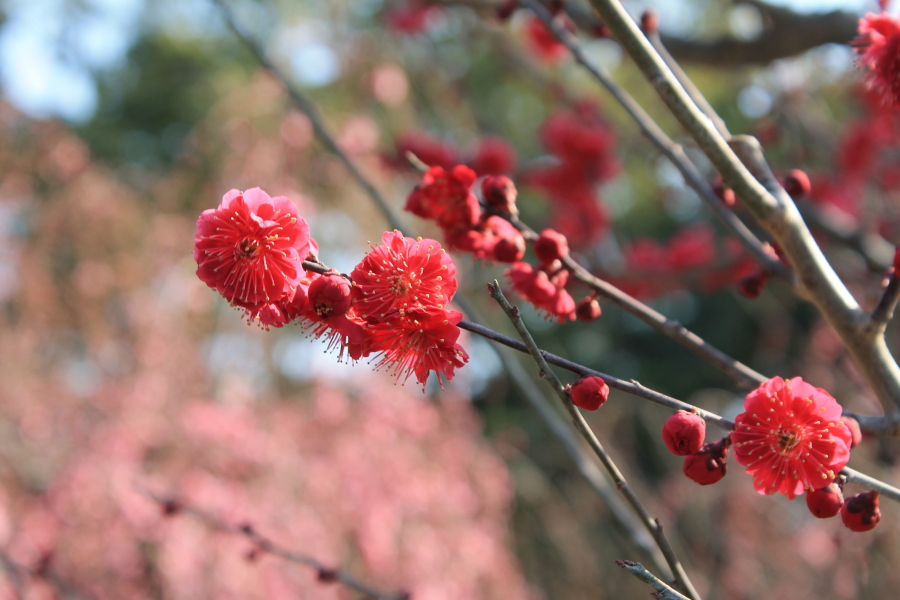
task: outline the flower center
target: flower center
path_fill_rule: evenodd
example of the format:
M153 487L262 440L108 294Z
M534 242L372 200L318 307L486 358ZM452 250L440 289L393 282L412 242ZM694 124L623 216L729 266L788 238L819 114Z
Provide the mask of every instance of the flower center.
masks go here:
M783 430L780 427L776 434L777 445L781 454L783 455L787 454L795 448L800 443L801 439L795 430Z
M237 250L240 257L246 259L254 258L260 247L260 243L258 239L252 238L245 238L239 242Z
M321 303L317 303L313 306L316 313L319 317L325 318L329 317L332 313L334 308L332 304L323 302Z
M391 279L390 290L391 294L397 296L404 296L412 290L413 286L413 282L408 279L407 276L396 276Z

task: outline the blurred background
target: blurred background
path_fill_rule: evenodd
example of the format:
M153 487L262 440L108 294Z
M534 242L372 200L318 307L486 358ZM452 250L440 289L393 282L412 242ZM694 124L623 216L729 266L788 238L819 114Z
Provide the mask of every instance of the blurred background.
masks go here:
M643 560L552 435L515 390L488 344L471 336L460 339L472 358L447 388L403 386L362 364L341 364L296 326L267 332L253 327L195 277L191 253L195 219L231 188L259 187L297 202L328 265L348 273L388 223L314 136L309 121L227 27L216 4L207 0L7 0L0 3L0 573L1 593L11 598L356 598L353 592L317 581L315 571L252 551L248 540L213 531L186 515L166 515L143 491L174 497L233 523L248 523L284 544L341 567L384 589L412 591L413 598L643 598L650 591L614 566L615 558ZM409 149L429 164L469 163L480 174L506 172L517 182L523 219L533 227L565 230L581 262L765 375L804 378L861 414L881 413L838 339L813 308L773 280L756 299L739 293L740 283L757 271L670 165L639 134L635 126L523 10L498 21L495 1L336 0L329 2L224 0L240 26L318 107L344 152L355 159L399 212L419 176L401 157ZM812 193L799 201L826 253L863 306L874 306L900 234L900 122L865 93L850 45L859 16L878 7L867 1L728 2L723 0L625 2L633 16L652 6L668 46L733 131L759 137L777 174L803 168L813 179ZM887 598L899 584L897 507L883 501L883 521L874 532L859 535L809 514L802 500L758 496L736 462L720 485L702 488L681 475L681 459L667 454L658 434L669 411L616 392L589 420L653 515L659 516L700 593L707 598ZM604 313L597 322L558 324L525 307L527 322L544 349L733 418L747 393L720 372L614 306L601 303ZM614 41L580 30L588 57L613 72L714 181L715 173L680 131ZM612 142L573 193L549 126L568 120ZM513 332L484 292L485 281L502 277L504 267L457 256L462 292L495 330ZM896 440L865 439L849 465L891 483L900 480ZM432 225L405 214L411 233L440 237ZM589 14L586 2L569 1L574 21ZM897 328L891 325L887 343L896 349ZM576 302L588 292L573 286Z

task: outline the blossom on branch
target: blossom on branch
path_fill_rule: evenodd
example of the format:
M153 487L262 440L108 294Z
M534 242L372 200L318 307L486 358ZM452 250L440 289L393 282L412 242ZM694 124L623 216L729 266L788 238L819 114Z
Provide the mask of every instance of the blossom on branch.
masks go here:
M310 247L309 226L299 215L296 205L286 197L271 197L259 188L253 188L242 193L234 188L225 194L218 208L205 210L198 219L193 256L198 265L197 276L209 286L215 289L232 304L253 311L262 310L267 304L279 302L292 295L304 273L302 262L309 254Z
M798 377L788 380L776 377L764 383L747 396L744 404L745 412L736 417L734 431L731 435L737 461L753 476L755 489L760 493L769 494L779 492L791 499L807 490L820 489L832 483L838 473L848 462L852 434L840 419L842 409L835 399L824 390L812 386Z
M438 373L439 381L442 375L448 381L453 378L455 370L468 362L468 353L456 342L461 332L456 326L462 319L462 313L434 307L418 307L408 310L401 310L394 318L370 325L367 329L374 351L383 353L376 368L384 368L404 382L414 373L418 382L424 386L431 371Z
M451 300L457 289L456 268L451 258L436 240L404 237L399 231L384 232L382 238L383 244L373 248L355 268L351 275L354 285L355 305L358 312L366 321L375 322L391 319L398 311L418 307L443 307Z

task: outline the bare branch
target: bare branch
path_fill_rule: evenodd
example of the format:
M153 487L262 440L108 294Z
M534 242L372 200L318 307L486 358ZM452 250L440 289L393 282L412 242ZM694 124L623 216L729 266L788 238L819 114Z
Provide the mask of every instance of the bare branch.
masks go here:
M692 40L666 36L661 41L677 60L704 64L716 67L727 68L743 65L763 65L778 59L797 55L816 47L830 43L847 44L857 35L858 15L844 11L833 11L825 13L801 13L755 0L743 0L743 3L755 5L762 14L765 26L759 36L751 40L739 40L729 36L707 41Z
M662 525L650 515L611 458L600 443L580 412L572 402L571 397L546 361L520 316L518 308L510 305L500 289L499 283L495 280L489 287L491 295L499 304L516 329L530 354L538 366L541 374L557 394L572 418L576 428L586 440L612 478L615 483L644 525L656 541L681 587L695 600L701 599L676 556L663 531Z
M264 51L250 36L246 35L234 19L233 15L224 0L212 0L219 8L227 24L236 36L251 52L259 63L280 81L296 107L304 113L309 120L317 137L324 146L341 161L356 182L376 204L388 221L391 228L403 231L402 224L392 218L393 214L386 200L352 160L341 150L314 103L294 86L287 85L288 77L273 63L268 59Z
M884 329L887 324L892 318L897 304L900 299L900 277L895 271L890 277L886 288L879 302L871 314L869 326L880 335L883 334Z
M408 600L412 597L408 592L390 593L380 591L364 583L342 570L330 567L310 556L287 549L261 534L250 524L232 525L211 514L187 505L175 498L164 498L136 485L136 490L147 498L156 502L165 513L171 515L182 513L190 514L211 529L232 535L245 537L252 543L256 551L268 553L282 558L286 560L307 566L315 570L320 581L327 583L335 582L371 598L379 600Z
M672 589L651 573L639 563L622 560L615 560L616 564L650 586L659 593L653 595L661 600L688 600L685 596Z

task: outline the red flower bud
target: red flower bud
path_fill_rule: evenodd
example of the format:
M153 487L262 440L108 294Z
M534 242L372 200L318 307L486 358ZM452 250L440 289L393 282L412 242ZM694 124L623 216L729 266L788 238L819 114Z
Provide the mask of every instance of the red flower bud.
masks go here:
M897 272L900 268L900 247L898 247L895 252L895 254L893 260L893 267L895 272Z
M721 480L726 475L726 459L731 438L727 437L715 443L703 445L699 452L684 458L683 472L686 476L700 485L711 485Z
M502 238L496 243L493 249L493 257L497 262L512 263L519 261L524 257L526 245L524 238L520 235L510 238Z
M513 182L509 177L502 175L492 175L485 178L482 182L481 187L483 200L495 210L507 213L515 216L519 213L516 205L517 191Z
M326 318L344 314L349 310L352 300L352 286L350 282L336 271L332 270L315 279L310 285L308 291L308 298L311 305L319 317Z
M808 176L803 170L795 169L788 172L784 180L783 187L792 198L796 198L805 196L809 194L811 190L811 184Z
M641 29L646 35L654 34L658 31L659 23L659 18L655 11L651 9L645 9L641 16L641 24L640 22Z
M592 36L597 39L605 39L613 37L611 31L603 22L596 21L591 28L590 32Z
M586 376L579 379L571 385L569 390L572 401L577 406L586 410L593 411L598 409L606 402L609 392L609 387L603 379L597 376Z
M740 294L748 298L753 299L757 298L764 289L770 277L770 273L760 271L743 278L738 284L738 290Z
M534 251L539 260L544 263L551 263L568 255L569 250L567 240L565 236L551 229L544 229L534 243Z
M706 430L706 423L701 417L683 410L679 410L668 418L662 430L662 437L669 451L678 456L687 456L699 452L704 442Z
M601 314L601 308L598 302L594 297L589 296L582 299L576 306L575 312L578 319L587 322L591 322L597 319Z
M843 505L841 509L841 518L845 526L851 530L857 532L869 531L875 527L881 518L879 506L878 492L870 491L855 495L847 500Z
M725 186L724 181L719 177L713 185L713 190L726 206L733 207L736 203L736 197L733 190Z
M858 445L862 439L862 433L858 422L854 418L847 416L842 416L840 420L847 426L850 431L851 435L850 449L851 449Z
M806 496L806 503L811 513L818 518L830 518L836 516L840 511L844 503L844 499L841 491L837 484L833 482L824 488L809 491Z
M499 21L507 21L519 7L517 0L506 0L496 8L496 16Z

